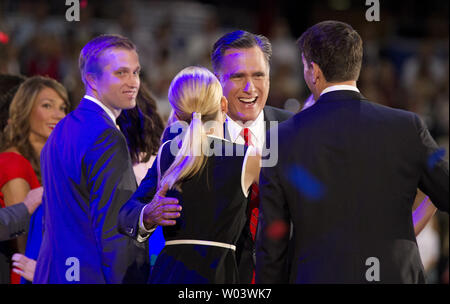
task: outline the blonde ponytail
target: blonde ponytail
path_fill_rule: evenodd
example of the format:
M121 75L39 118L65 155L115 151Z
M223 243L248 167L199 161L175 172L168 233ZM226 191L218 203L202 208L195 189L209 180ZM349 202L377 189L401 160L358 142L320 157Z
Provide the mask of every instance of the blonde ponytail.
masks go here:
M160 182L160 187L167 183L170 189L173 188L180 190L179 186L184 181L190 178L202 170L206 162L206 157L205 153L208 143L207 137L203 124L206 121L216 119L220 109L220 102L222 95L222 89L220 84L216 77L206 68L198 67L189 67L184 69L174 78L169 89L169 100L177 117L182 120L190 123L181 141L181 146L172 164L165 172Z

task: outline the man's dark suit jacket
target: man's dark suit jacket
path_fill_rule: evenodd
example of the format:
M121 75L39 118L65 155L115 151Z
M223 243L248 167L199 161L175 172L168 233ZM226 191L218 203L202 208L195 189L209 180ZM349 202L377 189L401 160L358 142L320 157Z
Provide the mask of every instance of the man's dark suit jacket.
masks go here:
M105 111L91 100L83 99L77 108L58 123L41 152L41 168L44 191L43 203L44 209L44 234L35 272L34 283L145 283L148 275L148 249L129 238L120 234L117 229L117 219L119 210L136 189L136 182L125 138Z
M156 187L158 178L156 160L132 197L122 208L119 213L119 231L124 234L134 239L137 239L138 223L140 213L145 204L151 201L156 192ZM254 244L247 223L242 235L237 245L237 257L239 269L240 281L243 283L251 283L254 266ZM264 107L264 118L267 130L270 125L270 121L285 121L294 114L287 111L268 106ZM182 132L180 128L177 133L169 133L167 128L164 133L162 142L172 139ZM229 132L225 130L224 138L229 138Z
M12 206L0 209L0 241L3 241L15 238L19 236L25 232L28 228L30 217L30 215L24 203L20 203Z
M421 189L439 209L448 212L449 208L449 185L448 162L442 160L439 149L422 122L414 113L390 108L369 102L356 92L344 90L323 94L315 105L299 113L279 126L279 158L277 167L263 168L260 181L261 211L264 215L261 224L262 235L257 244L257 283L409 283L424 282L424 273L419 254L412 221L412 207L417 188ZM288 278L284 268L287 262L288 235L280 228L291 220L294 226L294 253Z

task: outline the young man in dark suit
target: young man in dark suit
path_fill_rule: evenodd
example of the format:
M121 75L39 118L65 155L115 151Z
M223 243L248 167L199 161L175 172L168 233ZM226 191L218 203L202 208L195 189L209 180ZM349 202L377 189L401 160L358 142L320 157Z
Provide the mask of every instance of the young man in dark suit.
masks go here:
M261 238L257 245L257 283L416 283L425 281L424 274L415 237L412 216L412 206L417 188L423 191L439 209L449 212L449 185L448 162L442 159L438 147L421 121L416 114L379 105L368 101L360 93L356 86L361 66L363 50L361 37L350 25L341 22L325 21L310 28L298 40L304 66L304 78L316 101L315 105L297 114L293 118L279 126L279 153L278 164L274 167L262 169L260 184L263 219L261 223ZM288 235L280 232L292 220L294 229L294 256L289 260L287 253ZM285 268L288 262L291 266L289 278Z
M102 35L90 41L80 52L79 65L86 92L77 109L60 121L52 133L41 153L41 166L44 191L44 200L45 216L43 241L37 262L34 283L145 283L148 276L148 248L118 233L117 220L119 210L136 189L136 182L125 138L116 125L116 120L122 109L134 108L140 83L140 65L135 45L125 37L114 35ZM160 211L160 205L165 206L164 201L155 208ZM155 200L159 203L165 199L159 197ZM134 227L138 232L143 227Z

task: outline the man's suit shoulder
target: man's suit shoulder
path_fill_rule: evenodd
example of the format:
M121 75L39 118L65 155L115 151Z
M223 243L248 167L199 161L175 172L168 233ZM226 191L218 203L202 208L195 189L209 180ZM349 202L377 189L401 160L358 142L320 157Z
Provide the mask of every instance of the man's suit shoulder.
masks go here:
M47 142L48 144L57 145L68 138L72 139L65 144L77 151L76 155L81 158L77 162L87 157L92 154L96 160L97 155L101 150L105 149L124 152L123 153L127 152L127 145L125 137L106 114L99 111L79 107L67 115L64 119L60 121Z
M295 114L286 110L285 110L270 106L265 106L264 109L264 117L266 121L277 121L281 122L286 120L293 116Z
M373 101L366 99L362 99L361 102L362 106L370 108L384 113L393 115L399 117L406 117L410 118L419 116L415 113L407 110L396 108L391 107L377 103Z
M354 98L335 100L319 100L315 105L296 114L291 119L281 122L278 127L279 129L281 142L284 140L290 143L292 136L302 134L306 132L308 134L329 121L332 116L334 120L341 120L345 121L345 115L336 114L336 110L340 107L346 111L350 111L358 114L362 121L376 125L388 126L397 130L410 131L412 127L417 131L426 128L425 124L416 113L400 109L393 108L376 103L363 97L359 98ZM355 102L348 102L350 99L354 99Z
M344 107L352 107L357 108L361 115L376 117L383 120L390 119L394 121L401 121L403 120L414 121L415 124L420 123L420 118L416 113L401 109L394 108L377 103L367 99L359 94L360 98L356 98L340 99L346 102L341 104ZM293 123L304 123L309 118L315 119L320 117L322 118L326 116L326 112L322 112L330 108L331 103L327 104L323 100L319 99L319 101L314 105L294 115ZM354 99L355 103L348 103L347 101ZM332 103L336 103L336 101L331 101Z
M122 137L122 133L120 131L111 120L103 110L95 111L90 109L82 108L78 108L65 117L68 129L69 128L75 127L80 133L84 134L83 136L96 138L101 135L105 134L110 134L114 136Z
M424 122L417 113L401 109L394 108L376 103L369 100L362 100L361 105L365 110L366 115L374 117L378 117L386 123L392 124L393 127L398 127L402 125L406 127L410 127L414 126L418 130L425 128L427 127Z

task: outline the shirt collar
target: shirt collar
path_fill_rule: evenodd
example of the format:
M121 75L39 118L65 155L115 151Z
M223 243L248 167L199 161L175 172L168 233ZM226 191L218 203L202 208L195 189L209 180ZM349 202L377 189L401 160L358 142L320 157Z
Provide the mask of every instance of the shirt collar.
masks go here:
M242 128L249 128L253 138L256 138L256 145L259 146L264 143L265 137L265 133L264 114L262 110L254 121L250 123L246 123L245 126L242 126L233 120L227 115L226 123L229 132L230 138L233 143L238 143L243 144L244 140L241 135Z
M328 87L323 90L320 95L320 96L326 93L334 91L343 90L349 90L354 91L359 93L360 92L358 88L356 86L348 85L334 85L329 87Z
M107 108L104 104L94 97L88 95L84 95L84 98L89 100L95 103L101 107L107 114L110 117L114 124L116 124L116 118L110 109Z

